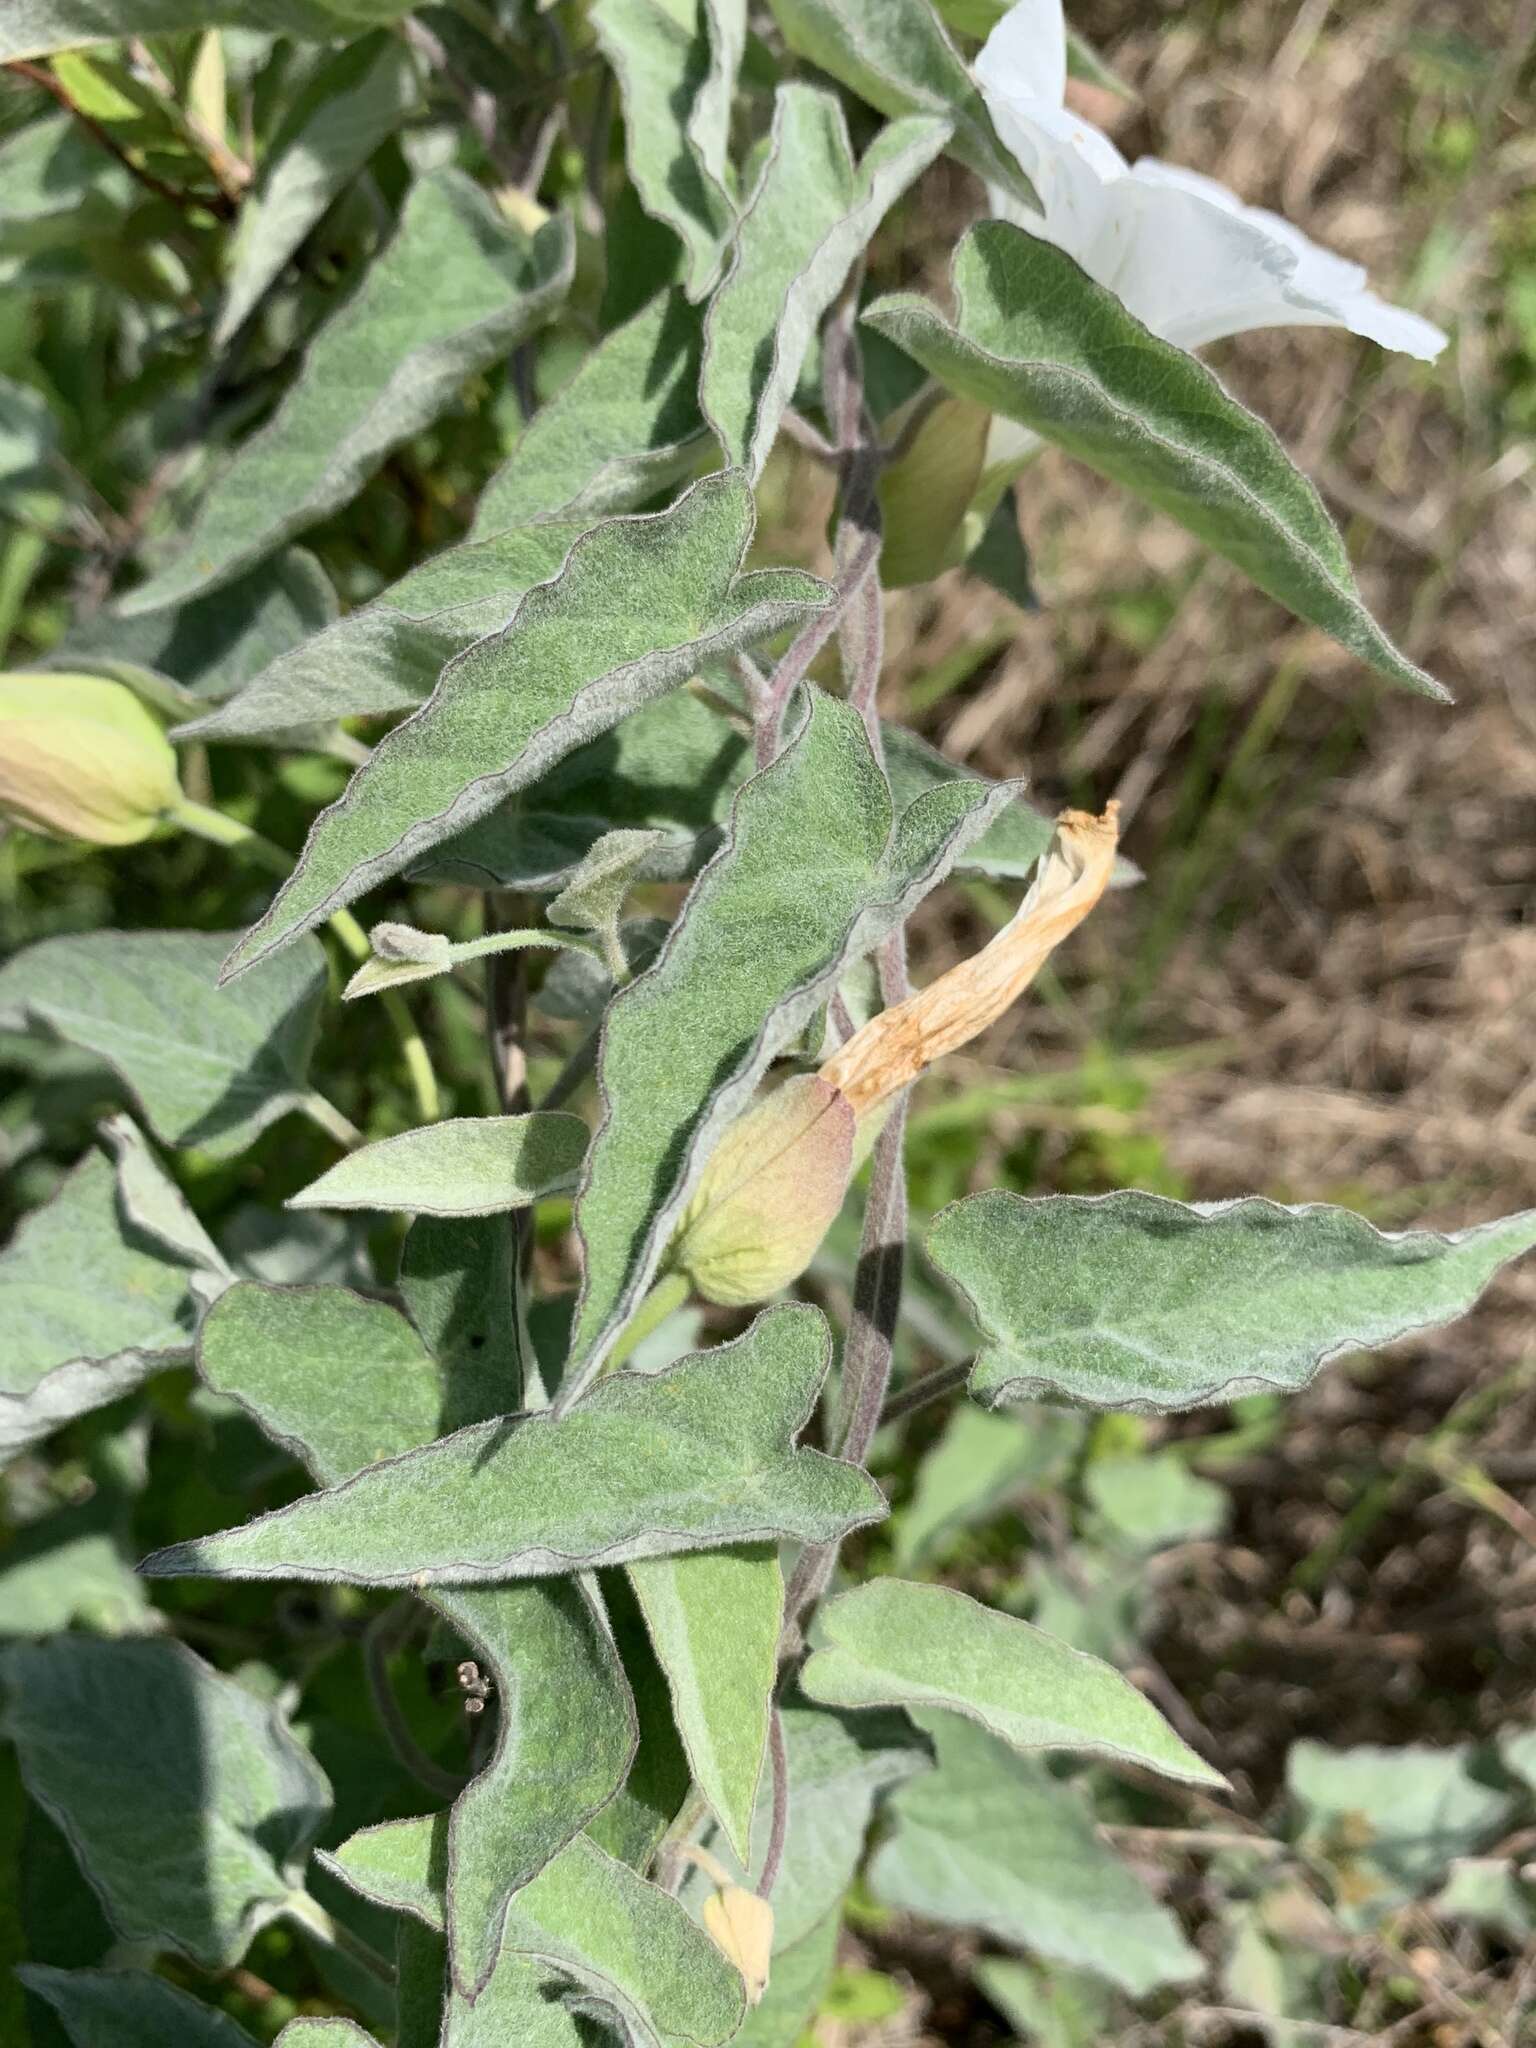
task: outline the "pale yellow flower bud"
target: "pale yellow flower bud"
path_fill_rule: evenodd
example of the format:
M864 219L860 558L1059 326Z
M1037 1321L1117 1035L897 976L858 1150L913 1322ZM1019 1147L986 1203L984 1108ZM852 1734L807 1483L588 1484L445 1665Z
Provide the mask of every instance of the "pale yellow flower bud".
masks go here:
M700 1869L718 1889L702 1905L703 1926L719 1949L741 1974L749 2006L760 2003L769 1982L775 1916L768 1901L735 1882L713 1854L698 1845L688 1845L681 1854Z
M175 753L154 715L122 684L91 675L35 673L0 676L0 815L36 831L102 845L128 845L143 839L182 802Z
M821 1068L821 1077L847 1099L861 1121L935 1062L984 1031L1021 995L1051 952L1087 916L1103 892L1113 869L1118 836L1118 806L1112 802L1100 818L1077 812L1063 813L1034 881L1013 919L978 955L955 966L924 989L871 1019Z
M753 1106L726 1133L711 1157L682 1221L670 1260L705 1299L727 1306L744 1306L767 1299L798 1277L811 1260L841 1206L854 1163L855 1119L850 1105L818 1076L804 1076L789 1080Z

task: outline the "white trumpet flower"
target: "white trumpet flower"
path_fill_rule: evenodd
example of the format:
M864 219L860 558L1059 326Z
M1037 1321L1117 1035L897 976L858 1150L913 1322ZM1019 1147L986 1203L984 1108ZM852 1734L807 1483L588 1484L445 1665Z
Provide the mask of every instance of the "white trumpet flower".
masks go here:
M1432 361L1448 338L1430 322L1373 294L1363 268L1314 243L1279 215L1244 204L1220 182L1149 157L1129 165L1108 136L1066 108L1067 42L1061 0L1020 0L994 29L975 64L977 81L1001 140L1016 157L1039 197L1039 213L995 188L988 195L995 212L1064 249L1155 333L1187 350L1261 326L1340 325L1387 348Z

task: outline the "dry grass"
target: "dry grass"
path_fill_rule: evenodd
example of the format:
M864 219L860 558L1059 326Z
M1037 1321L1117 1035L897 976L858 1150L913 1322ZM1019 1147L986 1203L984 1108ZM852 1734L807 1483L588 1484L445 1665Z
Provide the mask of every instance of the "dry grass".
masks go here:
M1044 1137L1044 1186L1091 1126L1150 1134L1189 1195L1343 1199L1389 1225L1453 1226L1536 1202L1536 604L1536 471L1530 446L1507 437L1506 225L1528 201L1536 134L1517 112L1536 25L1532 0L1465 9L1436 0L1172 7L1098 0L1073 12L1144 98L1118 114L1118 140L1213 173L1370 266L1374 279L1456 329L1449 356L1433 371L1324 331L1248 336L1219 353L1220 373L1274 425L1326 491L1378 616L1458 697L1452 711L1373 688L1363 670L1085 472L1049 455L1025 479L1023 516L1045 609L1024 620L961 575L889 602L892 702L1001 623L1013 637L916 723L956 758L1081 804L1120 797L1145 884L1105 904L1074 944L1070 991L998 1035L963 1077L1072 1066L1087 1045L1110 1046L1149 1074L1148 1053L1182 1050L1129 1120L1096 1110L999 1116L979 1177L1028 1118ZM1528 1719L1536 1665L1536 1271L1526 1266L1455 1331L1328 1376L1290 1410L1282 1436L1229 1471L1237 1523L1228 1542L1188 1547L1161 1562L1161 1619L1150 1650L1236 1777L1240 1809L1272 1812L1290 1741L1453 1741ZM945 1967L915 1956L925 1995L886 2030L852 2036L862 2047L999 2039L963 2000L947 2010ZM1489 2036L1456 2008L1457 1960L1441 1958L1451 1995L1399 2038L1457 2047ZM951 908L923 929L919 959L933 965L986 934ZM1456 35L1474 38L1493 61L1459 90L1432 59ZM1189 2008L1149 2041L1248 2039ZM1474 131L1464 167L1432 167L1440 125L1454 116Z

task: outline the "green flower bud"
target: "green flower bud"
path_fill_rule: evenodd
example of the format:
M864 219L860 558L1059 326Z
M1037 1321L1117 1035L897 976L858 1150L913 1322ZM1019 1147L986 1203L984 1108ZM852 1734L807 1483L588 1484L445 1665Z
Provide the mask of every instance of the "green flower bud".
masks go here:
M803 1273L841 1207L854 1162L855 1116L842 1094L815 1075L789 1080L746 1112L726 1133L710 1159L674 1242L671 1260L704 1299L726 1306L747 1306L774 1295Z
M0 815L36 831L102 845L127 845L143 840L182 800L175 753L154 715L122 684L91 675L37 673L0 676Z

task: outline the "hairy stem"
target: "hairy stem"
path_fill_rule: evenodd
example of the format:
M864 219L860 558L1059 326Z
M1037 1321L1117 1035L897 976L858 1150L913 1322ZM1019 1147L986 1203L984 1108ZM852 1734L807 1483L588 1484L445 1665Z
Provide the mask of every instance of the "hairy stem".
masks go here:
M759 1897L769 1898L777 1881L782 1864L790 1813L790 1783L787 1752L780 1711L776 1703L771 1712L769 1727L769 1758L772 1775L772 1804L769 1840L763 1868L756 1887Z
M185 799L169 815L169 821L195 835L240 852L267 871L286 878L292 867L292 858L265 836L212 808ZM431 1058L406 1001L398 988L380 992L381 1005L399 1045L421 1121L436 1122L442 1114L441 1096ZM329 927L350 957L360 962L370 959L372 950L367 935L351 912L342 908L328 918Z
M452 1801L464 1787L465 1779L437 1764L418 1743L395 1693L388 1669L390 1657L408 1640L416 1624L416 1608L413 1596L403 1595L380 1613L367 1627L363 1639L364 1665L374 1710L395 1759L435 1797Z

